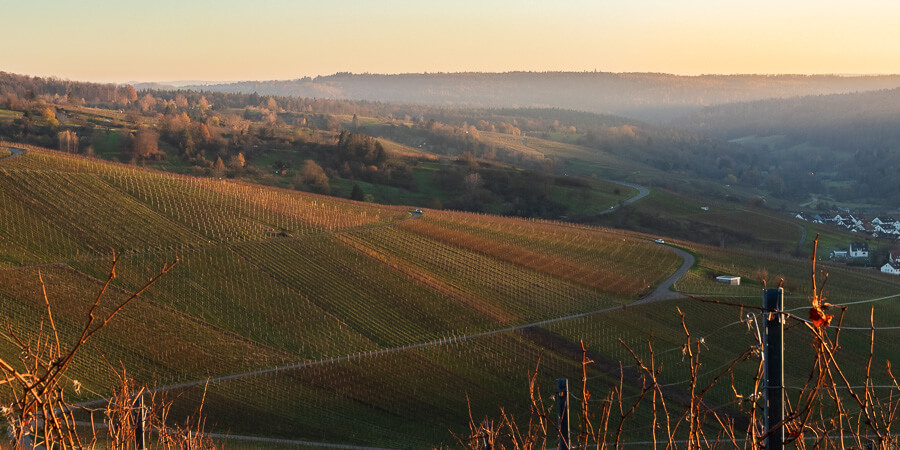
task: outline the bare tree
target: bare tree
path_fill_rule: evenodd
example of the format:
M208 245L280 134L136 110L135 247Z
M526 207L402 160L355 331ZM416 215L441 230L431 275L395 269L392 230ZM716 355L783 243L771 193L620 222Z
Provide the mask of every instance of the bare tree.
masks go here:
M321 166L311 160L306 160L298 176L298 181L303 185L317 192L325 194L330 193L330 187L327 174L324 171Z
M161 151L158 148L159 135L156 131L149 128L142 127L138 131L135 136L132 146L132 151L135 158L140 160L157 159L161 159L163 155Z

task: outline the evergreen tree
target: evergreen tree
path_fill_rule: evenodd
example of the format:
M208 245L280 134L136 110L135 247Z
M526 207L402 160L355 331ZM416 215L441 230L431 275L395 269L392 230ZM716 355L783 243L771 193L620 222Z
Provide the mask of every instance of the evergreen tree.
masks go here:
M350 197L352 200L363 201L365 197L365 195L363 191L358 184L355 183L353 186Z
M225 172L225 165L221 157L218 157L213 167L212 172L213 176L220 178L224 176Z

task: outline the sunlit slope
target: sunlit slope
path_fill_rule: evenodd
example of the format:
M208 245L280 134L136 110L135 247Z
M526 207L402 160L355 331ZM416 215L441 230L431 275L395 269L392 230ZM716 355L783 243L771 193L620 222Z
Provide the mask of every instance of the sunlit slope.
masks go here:
M162 387L192 383L172 390L178 414L194 412L202 397L209 427L232 434L344 444L397 447L455 445L453 434L468 431L469 408L477 422L488 413L497 419L499 408L524 419L530 408L526 377L540 361L539 388L546 399L558 378L581 379L579 339L584 339L596 364L588 370L589 388L599 402L625 372L624 388L630 398L640 394L640 382L620 338L645 358L651 332L667 392L682 399L690 376L681 362L684 337L676 305L684 312L692 336L704 339L701 383L707 383L755 340L746 318L759 303L761 285L752 280L765 268L772 284L777 275L787 276L788 307L805 314L809 261L676 242L699 256L696 268L676 286L682 291L748 305L745 309L686 300L629 305L674 271L681 261L664 247L636 234L564 223L428 210L418 217L407 210L217 180L183 177L33 150L0 162L0 256L0 307L6 320L0 333L31 339L48 323L39 275L43 277L61 341L73 341L110 270L111 247L122 255L102 311L139 288L168 261L180 260L173 270L92 340L77 360L71 376L85 387L79 394L66 384L70 399L89 400L106 396L122 368L145 385ZM872 272L830 267L829 300L838 303L877 299L900 292L897 278ZM842 334L843 353L855 367L864 367L869 306L874 306L878 325L896 328L896 298L851 305L843 323L863 328ZM790 386L802 384L811 341L793 336L787 351L798 364L787 369ZM729 379L710 390L709 403L730 413L739 409ZM735 389L749 394L758 360L750 359L735 367ZM629 439L645 439L650 410L640 408L623 432ZM885 340L877 342L876 357L895 355L893 331L885 328ZM745 277L741 287L715 284L711 277L724 272ZM3 338L0 355L15 361L15 349ZM683 406L675 400L670 406L680 414ZM519 327L546 320L541 326Z
M190 178L29 148L25 154L0 161L0 300L13 334L34 338L46 311L38 273L42 274L62 339L73 340L86 318L87 310L108 276L114 251L121 257L104 309L138 289L168 261L179 260L176 268L144 294L86 348L73 373L86 388L76 399L106 394L121 367L146 384L167 385L426 343L621 305L630 302L673 271L679 261L654 243L608 230L557 223L429 211L417 218L404 208L387 207L220 180ZM475 374L459 374L459 401L469 389L482 384ZM4 342L0 351L8 357L12 349ZM456 371L435 361L440 370Z
M404 209L345 202L329 198L218 180L185 177L70 156L53 152L31 150L20 156L0 161L0 225L0 261L16 264L39 263L108 255L110 251L139 252L170 249L174 250L336 231L390 223L408 215Z

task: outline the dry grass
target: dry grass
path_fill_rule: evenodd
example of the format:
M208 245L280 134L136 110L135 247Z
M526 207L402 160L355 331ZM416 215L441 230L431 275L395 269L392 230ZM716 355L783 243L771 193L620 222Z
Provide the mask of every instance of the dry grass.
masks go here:
M764 428L762 330L756 329L756 342L738 353L731 361L711 376L701 377L702 355L706 348L703 338L693 337L680 310L683 334L682 359L690 374L685 392L676 392L661 382L662 367L657 363L652 335L640 353L620 340L633 361L619 363L619 383L600 395L590 392L588 370L594 364L582 342L582 380L580 392L572 395L581 400L569 442L560 444L560 448L619 448L638 439L645 448L688 449L713 448L761 448L769 436L779 436L784 428L784 444L798 448L885 449L896 448L898 441L891 431L900 411L900 385L892 373L890 361L885 361L885 373L890 382L890 393L885 396L876 396L872 371L876 339L874 314L870 314L871 330L867 362L862 379L852 380L835 356L840 350L841 318L847 307L842 308L836 327L828 327L834 316L828 313L831 307L824 295L825 276L823 282L817 283L814 255L811 277L809 319L785 311L760 309L747 317L782 319L787 327L805 327L813 338L813 359L806 382L797 393L784 392L785 418L768 429ZM459 445L473 449L501 448L520 449L548 448L563 438L556 424L554 407L540 403L535 370L530 383L532 403L531 415L522 422L513 419L501 409L498 420L471 421L468 436L457 437ZM734 384L735 366L742 361L759 361L752 382L753 392L740 394ZM713 386L730 380L734 396L731 410L722 409L706 396ZM648 418L649 431L639 437L625 433L626 423ZM747 325L752 328L761 320L751 319Z

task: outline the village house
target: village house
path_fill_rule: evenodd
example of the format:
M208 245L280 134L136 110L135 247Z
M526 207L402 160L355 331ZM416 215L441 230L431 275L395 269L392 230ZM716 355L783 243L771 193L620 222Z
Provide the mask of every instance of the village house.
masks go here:
M854 258L868 258L869 254L868 244L865 242L851 242L849 250L849 257Z
M900 235L900 230L896 227L897 223L884 223L878 224L873 220L872 224L873 224L874 231L882 235L889 235L896 236Z
M891 250L889 253L889 262L892 262L900 264L900 250Z
M873 219L872 222L873 225L885 226L888 225L894 228L896 221L893 217L887 216L878 216Z
M896 275L900 275L900 264L892 262L887 262L880 268L881 272Z

